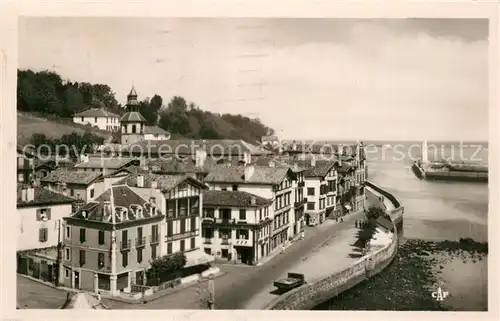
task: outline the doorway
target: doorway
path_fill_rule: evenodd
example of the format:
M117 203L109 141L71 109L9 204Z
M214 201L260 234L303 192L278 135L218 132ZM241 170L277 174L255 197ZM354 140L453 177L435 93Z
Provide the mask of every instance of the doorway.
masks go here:
M80 272L78 271L74 271L74 288L79 289L80 289Z

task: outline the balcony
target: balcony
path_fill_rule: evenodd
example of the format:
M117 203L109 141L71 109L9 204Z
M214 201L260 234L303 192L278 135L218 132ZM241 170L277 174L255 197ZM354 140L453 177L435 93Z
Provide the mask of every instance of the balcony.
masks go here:
M186 238L194 237L199 235L199 230L195 230L197 231L189 231L182 233L177 234L168 236L167 234L166 239L168 241L174 241Z
M234 244L236 246L252 246L253 244L252 240L243 238L240 238L236 240Z
M131 245L131 240L129 239L125 241L121 241L120 246L120 250L124 251L126 250L130 250L132 246Z
M144 247L146 243L146 237L139 237L141 238L136 238L136 248Z
M153 246L155 244L159 244L159 234L154 234L150 236L150 242Z
M212 239L210 238L204 238L203 244L212 244Z
M298 181L298 185L299 189L300 187L304 187L305 186L305 182L304 181L300 181L299 183Z
M221 245L229 245L229 238L227 237L225 237L221 239Z
M303 198L302 201L294 202L294 207L297 208L301 207L302 206L307 203L307 198Z

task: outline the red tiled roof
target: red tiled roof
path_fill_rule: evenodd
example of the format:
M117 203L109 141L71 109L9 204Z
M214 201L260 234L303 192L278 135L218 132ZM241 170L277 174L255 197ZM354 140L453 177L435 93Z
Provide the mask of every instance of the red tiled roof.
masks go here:
M254 166L254 172L246 181L244 177L245 166L232 166L216 165L205 179L206 182L223 183L240 183L255 184L276 185L280 184L288 173L292 170L287 167Z
M22 201L22 190L26 185L19 183L17 185L17 207L22 207L42 205L70 204L74 202L74 199L38 186L34 186L34 200L29 202Z
M71 170L62 169L58 169L49 173L49 174L41 179L41 182L48 183L54 183L58 182L62 183L87 185L91 183L103 174L96 172L87 172Z
M273 200L266 199L256 195L247 192L241 191L221 191L209 190L204 192L203 197L203 205L214 206L220 206L243 207L260 207L271 204ZM256 200L254 205L250 204L253 197Z
M118 118L119 116L106 110L103 108L92 108L76 114L75 113L74 117L114 117Z

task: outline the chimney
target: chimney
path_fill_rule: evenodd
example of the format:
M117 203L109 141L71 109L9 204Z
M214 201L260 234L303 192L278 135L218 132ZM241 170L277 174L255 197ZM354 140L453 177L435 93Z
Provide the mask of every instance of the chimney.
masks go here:
M27 202L27 188L25 187L23 187L21 191L21 201L23 202Z
M251 164L251 155L250 151L244 151L244 153L243 153L245 165L250 164Z
M312 167L315 167L316 165L316 159L315 155L311 155L311 158L310 163Z
M244 180L247 181L250 179L253 174L255 170L255 167L252 165L246 165L244 169Z
M295 151L297 150L297 145L295 141L293 141L292 146L292 150Z
M156 181L152 181L151 184L151 188L153 189L157 189L157 182Z
M256 197L255 196L251 196L251 205L256 205Z
M111 183L111 178L109 178L105 177L104 180L104 191L106 191L110 189L112 184Z
M142 175L137 175L137 187L142 187L140 188L144 187L144 176Z
M199 168L204 166L204 163L206 159L207 154L205 150L199 149L198 148L195 152L195 166Z

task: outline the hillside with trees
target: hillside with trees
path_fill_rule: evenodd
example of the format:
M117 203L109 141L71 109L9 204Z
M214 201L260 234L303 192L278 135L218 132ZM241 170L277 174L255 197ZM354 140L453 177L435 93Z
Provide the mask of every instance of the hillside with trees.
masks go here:
M58 123L53 119L59 119L61 123L66 124L71 121L73 115L90 108L94 108L102 104L111 112L121 115L125 112L125 107L118 102L110 86L103 84L92 84L88 82L81 82L65 80L57 73L49 71L18 70L17 97L18 123L19 130L23 127L19 115L33 114L42 117L50 118L51 122ZM156 125L170 132L172 137L181 138L206 139L242 139L253 143L260 140L260 137L274 132L258 119L245 117L241 115L227 114L222 115L202 110L194 102L188 102L184 97L174 96L164 105L165 100L159 95L154 95L151 99L147 98L140 101L140 111L150 125ZM103 135L95 129L88 129L93 134ZM45 128L43 133L50 133L51 129ZM71 131L60 134L71 134ZM18 136L22 135L18 129Z

